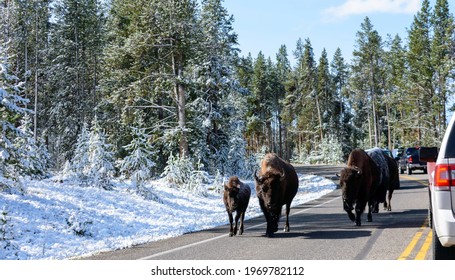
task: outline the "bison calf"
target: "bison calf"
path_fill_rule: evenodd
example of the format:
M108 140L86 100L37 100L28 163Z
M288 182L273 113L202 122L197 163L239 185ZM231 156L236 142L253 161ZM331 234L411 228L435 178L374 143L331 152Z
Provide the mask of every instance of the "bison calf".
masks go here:
M223 201L225 205L229 218L230 226L230 235L231 237L237 234L238 230L238 223L240 218L240 226L239 235L242 235L244 228L244 219L246 210L248 206L249 201L251 194L251 190L249 186L242 183L235 175L229 178L228 183L224 185L224 190ZM235 221L235 228L233 225L233 212L236 212Z

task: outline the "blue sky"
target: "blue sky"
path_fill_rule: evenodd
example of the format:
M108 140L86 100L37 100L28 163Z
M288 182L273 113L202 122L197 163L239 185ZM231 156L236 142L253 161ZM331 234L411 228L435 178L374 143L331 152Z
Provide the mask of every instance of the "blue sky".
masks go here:
M289 58L294 65L293 51L299 38L305 39L309 38L312 44L316 61L318 60L324 47L328 54L329 61L333 59L333 55L338 46L342 50L343 56L347 61L351 60L353 51L355 47L356 34L367 15L370 19L374 28L385 41L387 34L399 34L403 40L407 41L407 31L411 26L415 14L420 10L422 0L224 0L224 7L235 17L234 30L238 35L239 46L242 56L247 56L250 51L254 59L261 50L266 57L271 57L274 61L277 52L281 45L286 45ZM435 1L430 1L432 8Z

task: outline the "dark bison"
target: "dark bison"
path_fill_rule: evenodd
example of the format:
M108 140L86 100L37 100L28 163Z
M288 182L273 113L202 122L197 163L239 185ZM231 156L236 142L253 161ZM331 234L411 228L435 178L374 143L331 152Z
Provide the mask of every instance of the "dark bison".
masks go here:
M361 149L354 149L350 154L348 160L347 167L343 168L340 173L340 184L342 189L343 209L347 212L349 217L357 226L361 226L361 215L364 211L367 204L368 204L368 212L367 221L371 222L372 221L373 195L375 191L377 183L379 179L378 169L375 163L365 151ZM351 210L356 210L354 215Z
M248 206L249 201L251 194L251 190L249 186L241 182L236 176L233 176L229 178L229 181L224 186L224 190L223 201L225 205L229 218L230 226L230 235L231 237L237 234L238 230L238 223L240 218L240 224L239 235L242 235L244 230L244 223L245 213ZM235 221L235 228L233 225L233 212L236 212Z
M298 190L298 178L293 166L283 160L275 154L270 153L265 155L264 159L262 160L259 175L255 172L254 176L256 184L256 191L261 209L264 214L267 223L266 236L271 238L278 229L278 223L283 205L286 205L286 221L284 231L289 232L289 219L290 205Z
M384 209L391 211L391 200L393 193L395 189L399 188L399 181L398 168L395 160L388 156L379 148L374 148L366 151L367 153L372 159L375 163L378 169L379 177L373 199L374 201L373 213L379 212L379 204L384 202Z
M390 212L392 210L391 205L391 201L394 190L399 189L400 187L399 174L397 162L392 158L390 156L386 156L387 161L389 166L389 173L390 171L387 199L384 203L384 209L386 209Z
M383 152L380 148L374 148L365 151L375 163L378 170L379 179L376 181L376 185L373 194L372 192L373 206L372 213L379 213L379 203L386 203L386 195L389 183L390 178L389 165L386 157Z

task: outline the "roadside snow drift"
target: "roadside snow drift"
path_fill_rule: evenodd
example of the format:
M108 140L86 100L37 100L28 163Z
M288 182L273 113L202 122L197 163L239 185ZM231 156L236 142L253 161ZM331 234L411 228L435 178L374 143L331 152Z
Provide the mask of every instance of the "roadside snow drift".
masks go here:
M222 194L214 191L208 191L207 197L168 187L164 180L152 181L150 187L161 201L147 200L131 191L131 186L126 183L117 182L113 190L109 191L94 187L84 186L69 182L59 183L49 179L38 181L24 181L25 190L23 194L14 194L0 193L0 259L64 259L132 246L138 244L176 236L187 233L211 228L229 223L222 200ZM297 205L320 197L335 189L336 185L330 180L312 175L299 175L299 190L292 204ZM254 181L245 181L252 189L252 195L246 215L246 220L257 216L262 215L254 189Z

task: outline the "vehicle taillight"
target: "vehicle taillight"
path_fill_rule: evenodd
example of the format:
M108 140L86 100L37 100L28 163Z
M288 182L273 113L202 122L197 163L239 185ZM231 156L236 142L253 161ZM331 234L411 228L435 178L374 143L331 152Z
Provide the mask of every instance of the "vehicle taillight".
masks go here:
M411 155L408 159L408 162L411 163L413 162L412 156Z
M450 186L455 186L455 165L443 164L437 164L435 168L434 175L434 186L440 190L449 190Z

